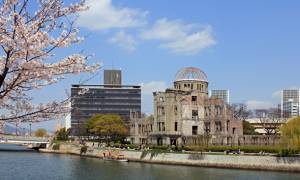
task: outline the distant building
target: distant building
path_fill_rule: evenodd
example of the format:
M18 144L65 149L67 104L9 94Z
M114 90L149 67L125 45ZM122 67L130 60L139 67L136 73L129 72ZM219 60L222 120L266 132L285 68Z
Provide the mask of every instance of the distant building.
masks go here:
M217 98L221 99L228 104L229 104L230 100L229 99L229 90L211 90L211 98Z
M161 145L194 145L199 143L199 136L211 136L211 143L227 144L233 142L238 143L238 137L243 134L243 129L242 122L234 118L228 104L221 99L217 98L210 98L208 95L208 82L206 74L198 68L190 67L183 69L177 73L173 88L169 88L162 92L154 92L154 114L153 118L141 119L133 118L131 121L131 141L136 144L147 143Z
M122 83L122 75L121 70L109 69L111 70L104 70L104 84L107 85L121 85Z
M255 130L256 133L263 135L267 135L269 133L267 132L272 132L272 134L274 134L277 128L278 130L282 124L286 123L286 119L270 120L272 119L268 118L270 119L262 117L260 118L250 118L245 120L250 123ZM278 133L280 133L279 131Z
M283 111L285 115L286 113L287 117L294 117L299 116L299 103L295 102L291 100L292 101L289 101L285 103L284 102Z
M285 117L292 117L299 116L300 114L300 108L299 104L300 100L300 91L295 89L291 89L287 90L283 90L281 94L281 106L282 116Z
M94 115L99 114L115 114L120 115L125 122L129 123L130 116L133 114L138 117L141 112L141 86L121 85L121 73L117 70L110 70L106 71L107 75L104 78L105 85L72 85L71 90L71 126L73 134L77 135L82 133L84 125L87 119Z

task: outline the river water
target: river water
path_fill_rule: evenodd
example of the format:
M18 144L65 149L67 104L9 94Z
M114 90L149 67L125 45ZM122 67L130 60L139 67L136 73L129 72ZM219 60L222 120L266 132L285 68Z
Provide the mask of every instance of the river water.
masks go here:
M35 151L29 150L19 146L11 145L6 145L0 144L0 180L53 180L88 180L92 179L107 180L119 179L142 180L196 180L203 179L230 180L234 179L249 180L266 180L270 179L275 180L300 180L300 173L290 173L263 171L254 171L227 169L207 168L183 166L162 165L127 162L118 162L104 161L100 159L83 157L68 155L49 154L39 153Z

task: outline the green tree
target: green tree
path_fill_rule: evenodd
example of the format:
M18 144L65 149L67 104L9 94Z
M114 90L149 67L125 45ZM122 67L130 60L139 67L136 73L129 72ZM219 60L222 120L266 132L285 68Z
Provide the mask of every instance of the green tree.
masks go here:
M124 138L127 134L128 131L126 127L124 122L119 115L107 114L98 114L94 116L90 118L89 118L86 124L86 127L88 131L91 135L94 135L99 137L99 139L105 139L107 143L111 141L113 141Z
M40 128L35 131L35 136L38 137L44 137L48 134L47 133L46 129L42 128Z
M281 143L282 147L289 150L289 151L300 152L300 117L295 117L297 118L290 119L286 124L282 125L280 129L281 135Z
M248 135L252 135L257 134L259 133L255 132L255 128L247 121L243 121L243 134Z
M69 138L70 132L69 128L67 131L66 128L61 128L60 130L56 131L55 136L56 134L56 139L59 140L68 140Z

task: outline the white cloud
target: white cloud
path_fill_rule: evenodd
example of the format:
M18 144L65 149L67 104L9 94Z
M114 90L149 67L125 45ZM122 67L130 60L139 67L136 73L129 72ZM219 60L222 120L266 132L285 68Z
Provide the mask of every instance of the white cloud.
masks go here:
M152 82L144 83L140 83L140 84L142 88L142 111L146 113L152 114L153 112L153 92L162 91L164 91L167 87L166 83L162 81L150 81Z
M144 40L157 40L161 41L160 48L168 49L174 53L191 55L189 54L196 54L209 47L217 43L216 42L212 34L212 29L209 25L203 26L195 24L189 24L179 20L169 20L166 18L158 19L152 26L146 27L147 21L146 17L148 12L143 10L120 6L113 4L112 0L87 0L88 10L79 13L78 22L77 20L78 25L93 30L108 31L106 30L117 29L123 30L126 28L135 28L134 31L140 31L142 26L145 29L140 32L140 37ZM118 32L110 41L110 42L130 51L135 50L136 40L132 37L136 37L136 35L129 36L123 32ZM125 46L129 43L129 47Z
M281 94L282 90L277 90L279 91L274 91L276 92L272 93L272 97L280 98L281 96Z
M140 83L140 84L142 88L142 94L147 95L152 95L153 92L162 91L164 91L167 87L166 83L162 81L150 81L152 82L144 83Z
M257 109L267 109L275 106L273 105L275 104L270 103L272 102L260 101L254 100L250 100L246 102L247 107L252 110Z
M138 9L134 9L125 7L118 7L113 5L111 0L87 0L87 4L89 7L89 9L80 13L78 20L78 25L94 30L105 30L113 28L122 28L137 27L146 24L146 19L147 11L142 11Z
M201 26L194 24L187 24L179 20L169 20L165 18L156 21L156 22L150 29L142 31L141 37L146 40L162 40L160 47L169 49L175 53L190 54L196 54L206 48L216 44L216 42L212 35L212 31L210 26Z
M122 48L130 52L130 51L134 51L135 50L137 45L137 41L130 35L125 33L124 31L121 31L117 33L110 39L109 38L109 42L118 46L121 48Z

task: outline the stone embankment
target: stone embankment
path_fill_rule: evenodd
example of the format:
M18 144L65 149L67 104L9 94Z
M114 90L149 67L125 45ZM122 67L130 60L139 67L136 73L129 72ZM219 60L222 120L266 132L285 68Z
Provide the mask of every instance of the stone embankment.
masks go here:
M122 150L118 150L130 161L152 163L166 164L175 165L187 165L192 166L211 167L228 168L232 168L254 170L268 170L279 171L300 172L300 157L287 157L265 156L234 155L214 155L210 154L190 153L159 153L150 151L146 151ZM68 144L61 144L59 150L45 149L41 149L40 152L55 153L70 154L86 156L91 157L102 158L104 153L116 150L111 150L98 148L88 147L86 153L81 153L81 147L76 145Z

